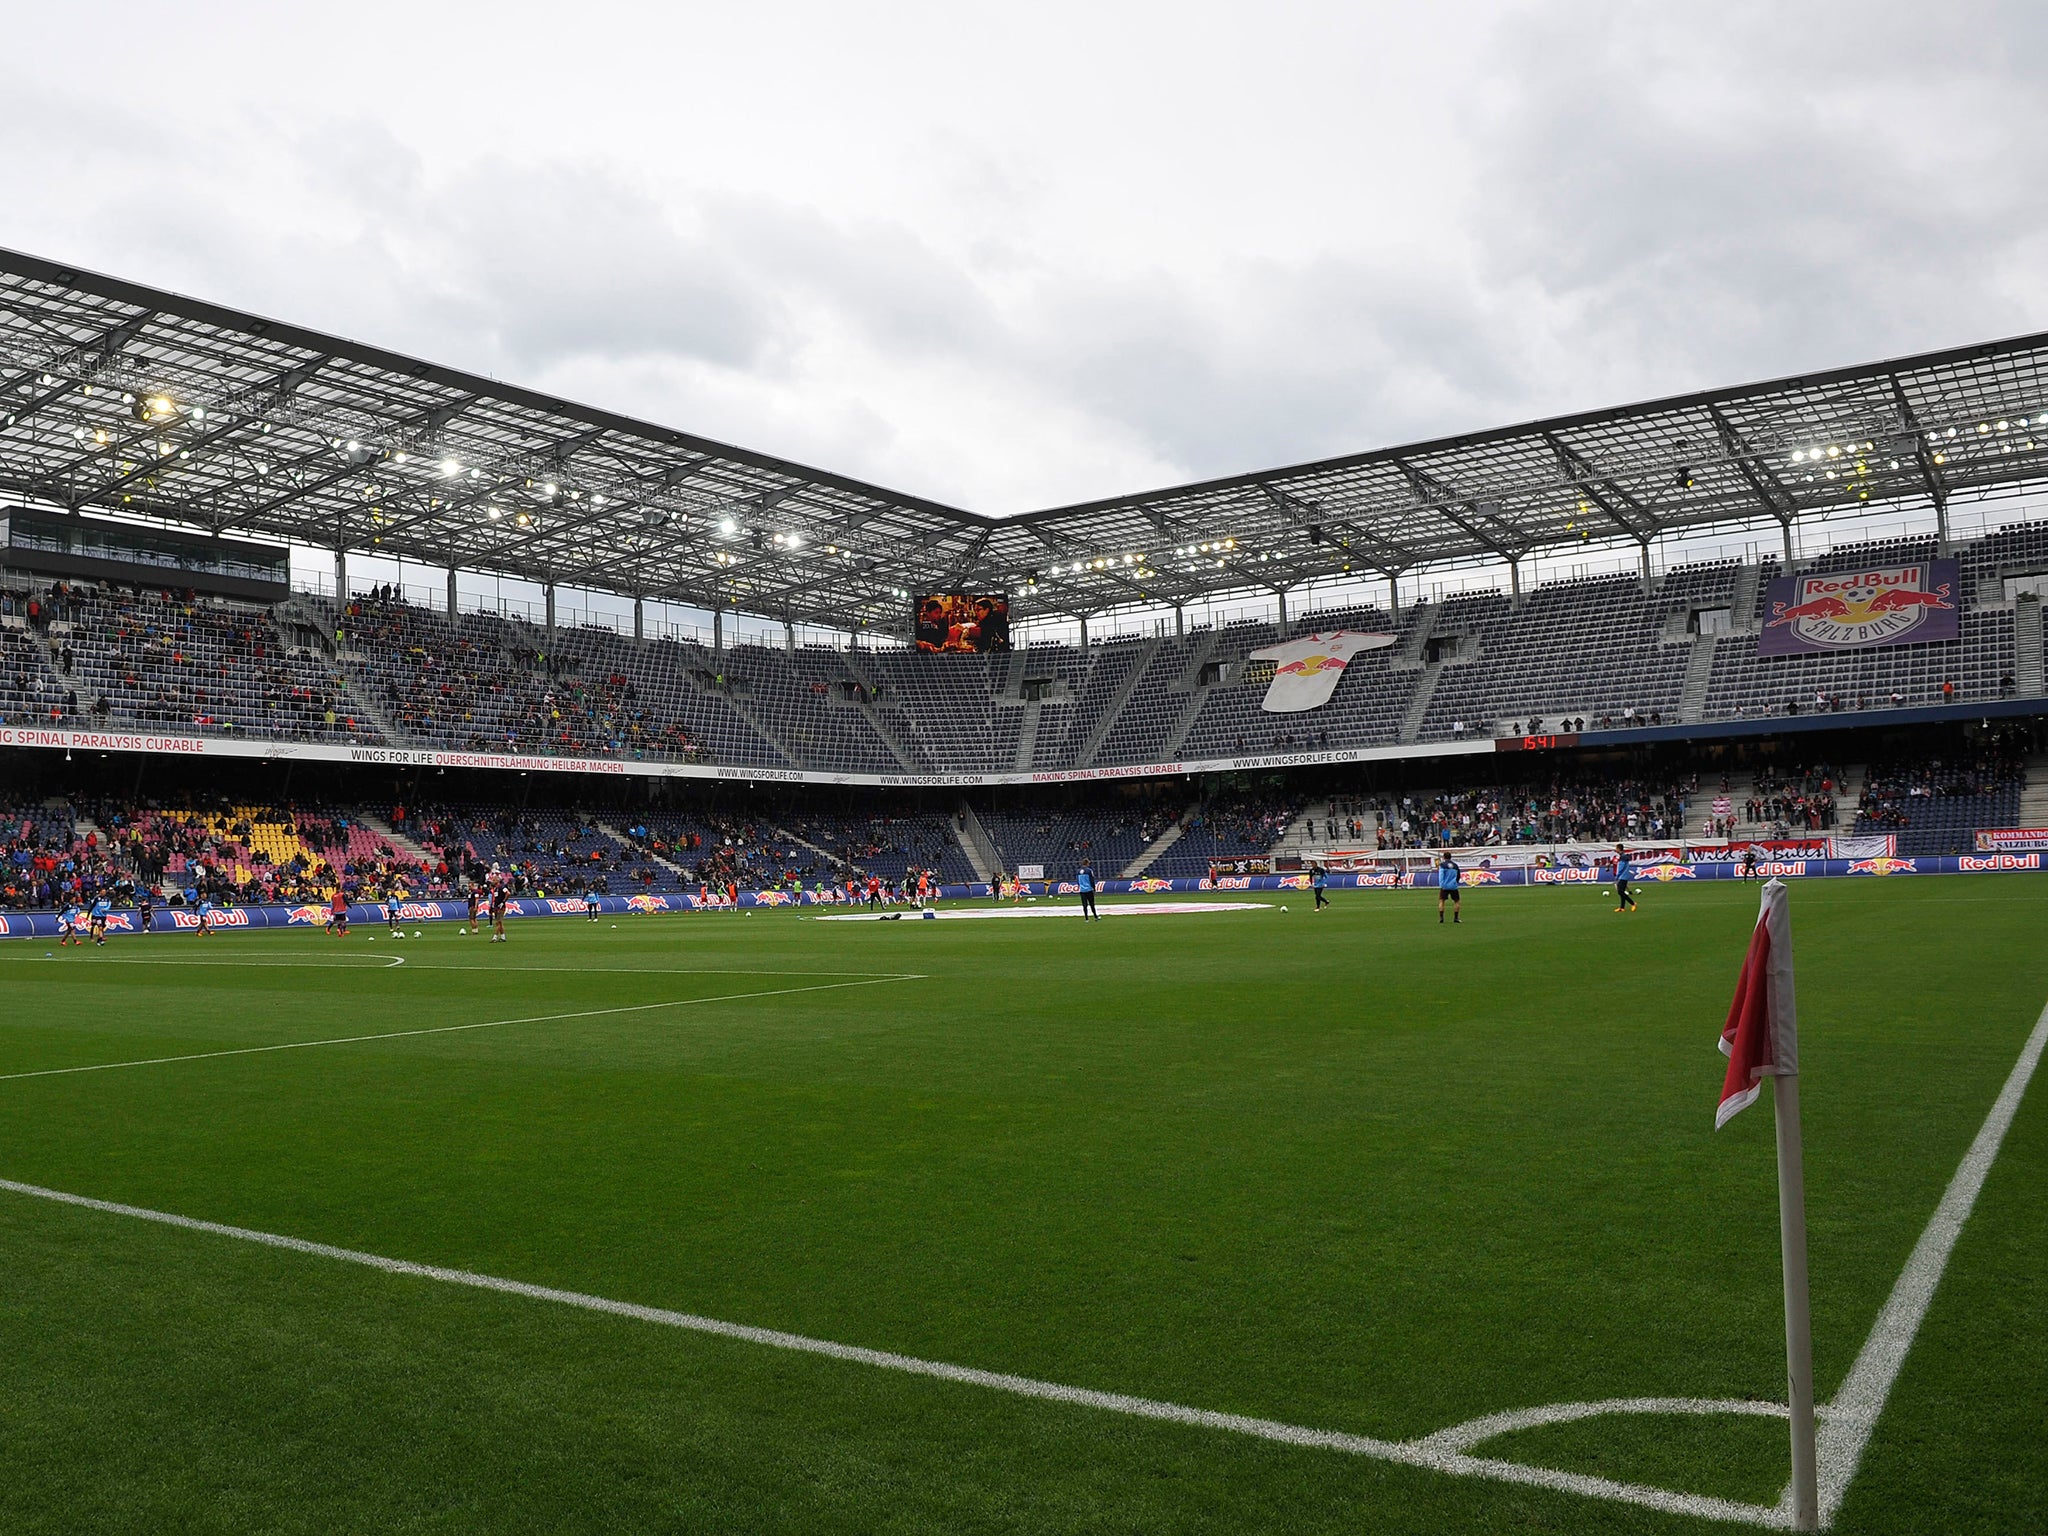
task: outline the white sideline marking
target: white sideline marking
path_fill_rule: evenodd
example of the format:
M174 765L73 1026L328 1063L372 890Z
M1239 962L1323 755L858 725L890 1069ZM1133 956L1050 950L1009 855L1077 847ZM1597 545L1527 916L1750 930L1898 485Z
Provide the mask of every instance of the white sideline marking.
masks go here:
M1816 1440L1822 1527L1832 1523L1907 1354L1926 1315L1949 1258L2048 1044L2048 1007L2044 1009L2005 1084L1952 1179L1819 1428Z
M1054 1383L1017 1375L983 1370L450 1268L423 1264L69 1193L2 1179L0 1190L96 1211L371 1268L385 1273L452 1284L856 1364L1134 1417L1229 1432L1303 1448L1326 1449L1463 1476L1473 1476L1622 1501L1666 1511L1759 1525L1779 1524L1772 1508L1445 1451L1423 1441L1397 1442Z
M1232 911L1275 910L1275 903L1191 901L1181 902L1101 903L1098 909L1102 916L1182 915ZM1079 917L1082 909L1077 904L1066 906L952 909L943 911L931 909L939 920L953 920ZM894 913L857 913L822 916L813 920L824 922L850 922L910 919L910 909Z
M161 1057L0 1074L0 1082L256 1054L481 1030L514 1025L584 1019L657 1010L883 984L887 981L925 979L921 974L876 975L870 979L837 981L812 986L781 988L489 1021L193 1053Z
M377 1269L390 1274L440 1281L808 1354L1125 1415L1224 1431L1300 1447L1326 1449L1446 1473L1534 1486L1691 1516L1776 1529L1790 1529L1790 1490L1773 1506L1681 1492L1467 1454L1470 1447L1505 1432L1614 1413L1787 1415L1784 1405L1747 1400L1639 1398L1548 1405L1487 1415L1413 1440L1390 1441L1041 1381L437 1266L426 1265L0 1179L0 1190ZM1830 1526L1966 1221L2048 1042L2048 1008L2044 1008L2016 1063L1945 1193L1834 1402L1820 1409L1821 1525Z
M423 964L400 955L366 954L356 957L363 963L354 965L344 958L329 960L103 957L90 963L98 965L274 968L278 969L323 968L377 969L411 964L411 969L486 974L504 971L569 974L807 976L898 978L906 973L689 967L562 965L558 966L499 964L487 961L472 965Z

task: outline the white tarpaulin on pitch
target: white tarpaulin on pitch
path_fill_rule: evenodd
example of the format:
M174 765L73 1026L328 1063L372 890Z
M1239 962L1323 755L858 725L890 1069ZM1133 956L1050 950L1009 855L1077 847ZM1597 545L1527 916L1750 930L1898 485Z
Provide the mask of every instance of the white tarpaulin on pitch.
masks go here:
M1291 713L1316 709L1329 700L1352 655L1393 645L1395 635L1339 631L1328 634L1316 634L1250 653L1250 660L1273 660L1276 673L1261 704L1264 712Z

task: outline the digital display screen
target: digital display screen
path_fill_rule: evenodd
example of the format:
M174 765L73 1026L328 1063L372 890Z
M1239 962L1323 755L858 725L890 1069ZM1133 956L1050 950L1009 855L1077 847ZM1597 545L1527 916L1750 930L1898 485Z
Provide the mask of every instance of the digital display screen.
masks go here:
M915 644L918 651L936 653L986 653L1011 649L1007 594L927 594L917 599L913 616Z

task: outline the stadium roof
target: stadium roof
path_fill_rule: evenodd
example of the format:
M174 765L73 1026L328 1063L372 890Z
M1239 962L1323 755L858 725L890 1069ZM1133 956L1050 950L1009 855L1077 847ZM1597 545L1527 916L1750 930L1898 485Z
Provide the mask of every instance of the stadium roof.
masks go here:
M0 490L46 506L162 519L220 534L250 535L853 629L901 630L910 592L1010 589L1017 616L1094 613L1141 603L1186 603L1225 593L1543 553L1587 542L1838 512L1869 503L2015 492L2048 476L2048 335L2038 335L1540 421L1014 517L993 518L295 326L0 249Z

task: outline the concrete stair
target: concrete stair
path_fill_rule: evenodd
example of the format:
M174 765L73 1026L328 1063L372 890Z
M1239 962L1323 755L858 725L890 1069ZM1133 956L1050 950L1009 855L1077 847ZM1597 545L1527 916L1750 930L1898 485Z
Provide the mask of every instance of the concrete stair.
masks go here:
M674 876L679 883L687 879L688 875L684 867L650 849L643 848L624 832L610 823L600 821L593 823L599 831L626 847L639 849L651 860ZM784 836L790 835L777 828L777 832Z
M971 806L963 797L956 804L955 816L952 825L956 838L978 879L984 882L990 881L995 871L1001 867L1001 854Z
M1175 821L1141 851L1120 873L1116 878L1127 879L1140 878L1162 854L1172 847L1184 834L1189 819L1198 808L1198 804L1191 804Z
M1701 719L1707 702L1716 644L1715 637L1701 634L1694 639L1681 696L1679 715L1681 722L1692 723Z
M2048 678L2044 678L2044 658L2042 602L2035 594L2025 594L2014 601L2015 666L2014 671L2015 692L2021 697L2038 697L2048 694Z

